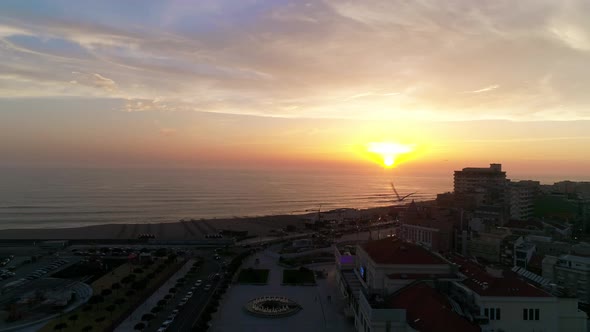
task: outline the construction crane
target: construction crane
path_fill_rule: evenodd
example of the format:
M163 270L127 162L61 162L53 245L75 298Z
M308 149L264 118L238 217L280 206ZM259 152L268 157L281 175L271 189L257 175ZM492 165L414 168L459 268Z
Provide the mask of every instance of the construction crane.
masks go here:
M403 196L400 196L395 187L393 182L390 182L392 188L397 198L397 201L400 202L404 201L407 198L417 193L418 192L414 192L406 195L402 197Z

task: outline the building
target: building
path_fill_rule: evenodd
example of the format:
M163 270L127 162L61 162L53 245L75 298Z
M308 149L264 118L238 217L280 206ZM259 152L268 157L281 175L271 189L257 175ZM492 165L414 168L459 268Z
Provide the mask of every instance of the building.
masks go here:
M491 263L497 263L501 262L502 244L505 238L510 235L509 231L501 229L496 229L489 232L480 232L472 234L467 247L468 253L472 256L483 259Z
M509 188L510 196L510 218L516 220L528 220L533 216L534 200L536 193L539 191L540 183L536 181L520 181L518 182L510 182Z
M347 251L336 253L340 289L348 299L350 306L344 310L348 315L354 318L357 331L414 331L418 328L422 331L437 331L426 318L446 320L451 319L467 325L474 326L451 310L439 312L441 303L446 304L444 297L431 287L436 283L457 279L456 267L443 257L430 251L422 246L391 237L366 243L356 247L354 259L350 259ZM434 300L432 308L420 305ZM417 302L415 296L428 295ZM414 286L422 283L431 283L430 285ZM354 267L350 266L350 261L354 261ZM421 324L420 319L425 320Z
M472 167L464 168L460 171L455 171L454 176L454 194L459 197L469 197L474 200L473 204L477 207L484 205L491 206L499 206L503 208L507 207L508 199L508 181L506 177L506 172L502 171L501 164L490 164L490 168L478 168Z
M384 296L362 292L359 308L358 318L356 325L357 331L361 332L369 331L373 332L400 331L419 331L424 332L445 331L480 332L480 327L454 311L453 306L447 297L438 291L431 285L426 282L415 282L390 295Z
M378 290L388 293L393 292L417 280L449 279L456 278L454 266L441 256L430 251L422 246L406 242L396 238L387 238L379 240L370 241L356 248L356 265L355 270L367 290Z
M455 229L458 225L460 218L452 210L441 208L434 206L419 206L413 201L400 216L401 223L398 234L403 241L420 244L436 252L447 252L453 249L453 240Z
M590 303L590 257L577 256L568 254L557 257L553 256L548 256L543 259L543 277L551 280L559 286L566 295L576 297L583 303Z
M578 300L574 298L561 298L528 283L513 271L492 269L458 255L441 256L428 250L422 246L391 238L367 242L357 246L353 269L346 260L339 271L339 280L342 292L349 299L349 307L345 310L354 318L356 330L360 332L417 331L425 332L444 331L483 331L487 332L510 331L586 331L586 314L578 310Z
M542 289L529 284L512 271L492 269L456 255L448 258L459 266L459 273L463 276L463 280L453 282L449 289L449 297L458 304L466 316L471 317L478 323L484 332L501 331L586 331L587 319L586 314L578 309L578 299L557 297Z
M528 265L534 255L536 251L536 247L533 243L527 242L521 237L514 243L514 259L513 266L518 266L528 270Z

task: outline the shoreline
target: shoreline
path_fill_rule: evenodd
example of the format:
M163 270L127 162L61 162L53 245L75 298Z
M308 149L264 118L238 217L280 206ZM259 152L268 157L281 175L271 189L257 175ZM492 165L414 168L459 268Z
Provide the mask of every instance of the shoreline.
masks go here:
M272 215L256 217L240 217L180 220L175 222L165 223L134 223L108 224L61 228L34 228L8 229L0 230L0 240L104 240L108 239L117 240L136 240L140 234L153 234L157 240L197 240L204 239L206 234L217 233L222 230L235 231L248 231L248 235L265 236L272 230L282 229L288 225L295 225L299 231L304 227L301 223L315 219L316 212L294 215ZM393 205L363 209L345 208L321 212L321 216L331 221L346 214L351 218L366 218L374 215L387 213L392 209L407 205L405 204ZM427 203L433 201L424 201L420 203Z

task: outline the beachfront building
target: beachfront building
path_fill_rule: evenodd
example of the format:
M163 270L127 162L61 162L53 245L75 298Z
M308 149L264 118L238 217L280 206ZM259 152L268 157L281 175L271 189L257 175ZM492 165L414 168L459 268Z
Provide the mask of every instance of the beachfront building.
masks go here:
M510 194L508 185L509 181L506 177L506 172L502 171L501 164L490 164L489 168L468 167L454 173L454 193L456 202L458 206L467 210L473 211L485 208L493 209L500 214L495 223L501 225L505 222L506 218L509 214L510 198Z
M451 283L448 294L451 301L459 305L464 315L479 323L482 331L586 331L586 314L578 309L578 300L574 298L559 297L526 282L513 272L489 268L459 256L455 255L448 258L459 267L459 273L463 276L463 280Z

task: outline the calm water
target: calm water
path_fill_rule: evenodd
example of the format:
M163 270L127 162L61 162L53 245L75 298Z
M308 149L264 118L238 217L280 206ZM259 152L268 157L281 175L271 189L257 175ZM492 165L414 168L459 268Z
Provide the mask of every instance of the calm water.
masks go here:
M363 208L394 204L390 182L393 176L384 172L369 174L325 172L193 170L44 170L0 169L0 228L68 227L107 223L150 222L173 222L183 218L203 218L303 213L312 209L317 210L322 203L322 210L345 207ZM417 200L433 199L437 193L452 190L452 174L447 177L399 177L395 179L396 188L401 195L413 192L419 192L413 197Z

